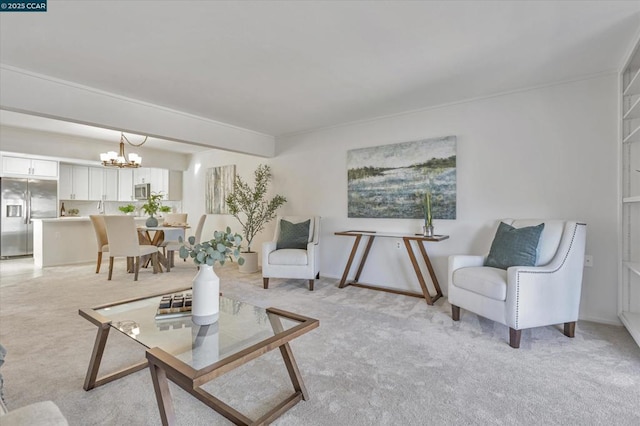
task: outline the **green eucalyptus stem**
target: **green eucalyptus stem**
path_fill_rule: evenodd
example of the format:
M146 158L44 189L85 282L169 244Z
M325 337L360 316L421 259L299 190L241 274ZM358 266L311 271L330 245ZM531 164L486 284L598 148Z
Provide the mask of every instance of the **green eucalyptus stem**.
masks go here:
M195 236L190 236L187 241L183 241L183 237L179 237L179 241L184 244L179 248L179 257L183 259L192 258L196 265L206 265L213 266L217 262L223 265L227 259L232 262L234 257L237 259L239 265L244 264L244 260L240 255L240 248L242 237L238 234L233 234L229 226L225 231L214 231L214 239L195 244Z

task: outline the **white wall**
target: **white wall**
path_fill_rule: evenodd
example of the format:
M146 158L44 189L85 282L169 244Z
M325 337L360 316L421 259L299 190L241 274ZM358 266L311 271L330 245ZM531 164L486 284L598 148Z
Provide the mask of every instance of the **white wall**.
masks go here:
M508 217L557 218L580 220L588 224L587 253L594 256L594 267L585 269L580 318L618 324L617 313L617 76L613 74L581 81L513 93L422 111L281 138L277 142L277 156L269 160L217 151L195 156L185 176L185 210L200 215L204 210L204 177L207 167L234 163L242 177L251 178L254 168L262 162L270 164L274 175L272 188L289 199L279 211L284 214L316 214L322 216L322 244L321 275L340 279L353 242L350 237L335 236L333 232L351 229L383 230L415 233L421 229L421 220L363 219L347 219L346 151L353 149L451 135L457 136L457 220L435 220L436 233L449 234L450 240L427 245L439 280L446 294L447 257L452 254L465 253L485 254L490 247L497 219ZM404 250L395 248L397 240L377 239L360 281L417 291L419 287ZM207 228L217 229L228 224L237 229L237 224L231 216L210 215ZM255 243L272 238L272 225ZM359 290L363 297L375 297L374 291Z
M188 169L184 174L183 181L183 211L189 214L188 219L191 224L196 224L199 217L205 213L205 191L207 168L230 165L236 165L236 171L243 179L252 184L254 180L253 172L259 164L269 164L266 159L248 155L216 150L212 150L203 153L194 155ZM207 239L212 238L214 230L223 230L228 226L235 232L242 234L242 230L238 221L232 215L208 215L202 238ZM262 242L272 238L275 224L272 222L267 225L262 233L254 238L252 245L252 251L260 252ZM275 178L270 187L273 191L277 183ZM277 192L272 192L272 196ZM242 247L246 249L246 244Z
M436 233L450 234L449 241L427 244L439 280L446 293L447 255L461 253L486 254L492 241L496 219L508 217L559 218L580 220L588 224L587 253L594 256L594 267L585 269L580 318L617 323L617 94L617 76L613 74L582 81L514 93L408 114L283 138L277 141L277 155L271 162L278 192L288 197L290 201L284 208L288 213L314 213L322 216L323 242L321 275L340 278L352 244L351 237L335 236L333 232L350 229L362 229L419 232L421 220L347 219L346 152L351 149L450 135L457 136L457 220L435 220ZM397 250L395 240L376 240L360 281L403 288L420 289L403 249Z

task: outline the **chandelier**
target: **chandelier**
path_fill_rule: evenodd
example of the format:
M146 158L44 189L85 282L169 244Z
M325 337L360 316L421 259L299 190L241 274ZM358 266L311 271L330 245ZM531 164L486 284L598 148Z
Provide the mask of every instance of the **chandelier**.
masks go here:
M124 148L124 140L131 145L137 147L142 146L147 140L148 136L147 135L141 143L137 144L131 143L122 131L119 148L119 153L112 151L100 154L100 160L104 167L135 168L141 167L142 157L134 153L128 154L128 160L125 155Z

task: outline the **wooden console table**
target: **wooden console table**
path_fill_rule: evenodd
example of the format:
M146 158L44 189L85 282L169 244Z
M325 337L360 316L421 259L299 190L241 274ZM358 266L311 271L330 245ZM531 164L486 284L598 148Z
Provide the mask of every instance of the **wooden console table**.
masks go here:
M358 231L352 230L350 231L335 232L335 235L350 236L356 237L340 283L338 288L343 288L349 285L410 296L424 298L427 304L431 305L443 295L423 242L438 242L449 238L449 235L436 235L432 237L426 237L416 234L380 233L369 231ZM358 281L363 269L373 242L376 237L395 238L401 238L403 241L422 290L423 294L385 287L359 283ZM417 262L411 241L415 241L418 247L429 272L430 277L436 292L433 297L429 292L425 279ZM356 275L353 281L347 283L347 278L362 238L363 237L369 237L361 260L358 266Z

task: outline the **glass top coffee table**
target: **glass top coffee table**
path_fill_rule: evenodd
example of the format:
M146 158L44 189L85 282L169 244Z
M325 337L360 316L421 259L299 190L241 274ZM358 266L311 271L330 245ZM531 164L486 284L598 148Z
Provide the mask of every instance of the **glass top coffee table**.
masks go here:
M318 320L274 308L265 309L224 297L220 297L220 312L218 322L208 326L198 326L192 323L190 316L156 319L156 312L163 295L190 292L191 288L182 288L160 294L79 310L80 315L97 326L98 330L83 388L87 391L140 370L149 366L163 425L176 424L176 419L168 384L170 380L234 423L242 425L270 423L301 400L308 400L308 394L288 342L318 327ZM294 389L293 393L259 419L252 420L201 388L206 383L276 348L280 350ZM98 378L98 372L110 329L116 330L146 347L146 360L118 371Z

